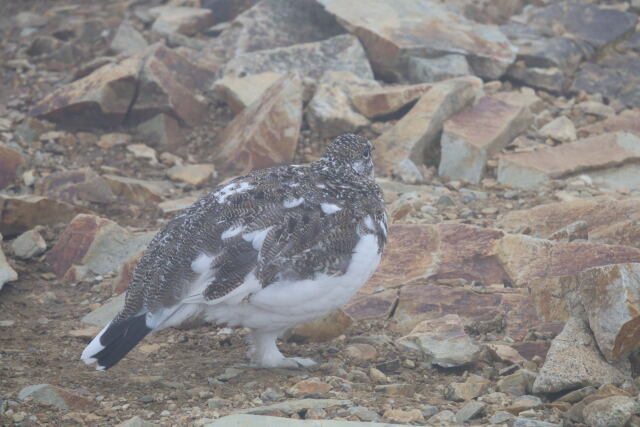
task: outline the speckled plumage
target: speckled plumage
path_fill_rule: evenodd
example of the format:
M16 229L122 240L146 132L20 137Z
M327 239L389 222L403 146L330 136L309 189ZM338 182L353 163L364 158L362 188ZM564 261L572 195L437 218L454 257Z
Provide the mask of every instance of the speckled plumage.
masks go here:
M336 138L322 158L306 167L293 165L258 170L218 187L168 223L153 239L135 270L127 292L124 308L110 324L118 324L145 313L149 329L159 329L172 325L186 317L204 314L210 320L280 332L298 321L305 320L305 316L293 317L290 325L281 320L277 327L261 327L264 317L259 321L249 321L252 298L274 284L290 286L295 291L296 283L327 283L347 273L358 244L367 236L373 237L377 249L376 266L386 242L386 216L381 190L373 179L372 146L365 138L349 134ZM248 304L242 313L222 314L244 303ZM243 298L228 304L235 292ZM198 308L182 310L184 304ZM355 290L369 277L363 277ZM223 310L218 302L227 303ZM317 306L318 314L325 309Z

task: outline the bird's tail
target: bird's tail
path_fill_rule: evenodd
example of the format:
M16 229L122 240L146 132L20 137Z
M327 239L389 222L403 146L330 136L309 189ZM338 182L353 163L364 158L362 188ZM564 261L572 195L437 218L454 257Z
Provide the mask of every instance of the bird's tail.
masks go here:
M113 366L119 361L149 333L153 330L147 326L145 313L116 322L112 321L87 345L82 354L81 358L85 363L89 364L97 362L97 370L106 370Z

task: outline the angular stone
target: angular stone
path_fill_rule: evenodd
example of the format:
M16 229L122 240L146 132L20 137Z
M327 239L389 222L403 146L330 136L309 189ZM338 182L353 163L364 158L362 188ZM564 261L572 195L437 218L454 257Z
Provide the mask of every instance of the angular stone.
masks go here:
M126 145L130 143L132 139L130 135L123 133L109 133L101 136L99 141L97 143L98 146L106 150L121 145Z
M7 261L3 251L0 246L0 291L5 283L17 280L18 276L16 272ZM2 241L2 236L0 233L0 244Z
M464 383L457 382L453 382L448 385L445 394L448 399L455 401L469 401L485 393L491 383L489 380L477 375L471 374Z
M148 10L149 15L155 19L151 29L156 32L165 35L175 33L191 36L206 29L214 24L214 16L211 10L200 8L168 6L159 6Z
M598 94L610 100L616 100L623 105L633 108L640 108L640 92L637 88L640 84L640 59L636 53L623 55L617 54L607 55L596 63L584 63L578 70L570 89L573 93L582 91L592 94Z
M102 328L108 324L119 312L124 306L125 294L121 294L107 300L104 304L82 317L81 321L84 323Z
M408 57L407 74L407 80L412 83L421 83L436 82L452 78L472 75L473 73L465 57L459 54L449 54L431 58L426 58L411 56Z
M45 241L36 228L23 233L12 242L11 247L13 252L16 257L24 259L29 259L40 255L46 251L47 246Z
M149 233L136 236L124 229L114 222L107 219L91 215L80 214L74 218L59 238L56 244L48 256L47 260L56 276L67 281L75 281L80 279L88 273L104 275L116 270L133 254L146 246L153 236Z
M603 118L611 117L615 116L616 113L614 108L608 105L595 101L584 101L579 103L574 106L573 110L583 114L591 115Z
M545 362L538 375L533 385L533 393L554 393L589 386L599 387L604 384L614 384L618 385L630 379L630 368L628 362L615 366L609 364L600 353L586 323L572 316L567 322L563 330L553 341Z
M368 2L367 7L363 8L356 4L337 0L318 0L329 12L334 14L342 25L362 41L376 73L386 78L396 80L407 77L406 67L409 56L420 57L433 57L455 53L465 55L475 73L482 77L493 79L500 77L515 58L515 50L506 38L496 27L474 23L461 16L448 11L438 3L422 0L405 1L399 4L390 0L377 0Z
M37 402L51 405L64 410L72 409L79 410L86 410L95 408L97 406L94 401L61 388L47 384L29 385L22 389L18 395L18 399L23 400L30 398Z
M640 220L640 199L630 199L614 200L607 198L593 198L551 203L537 206L532 209L512 211L505 214L498 219L497 226L509 232L516 233L528 228L532 234L548 238L558 231L578 221L584 221L587 226L589 241L601 243L640 247L640 229L637 225L637 221Z
M188 183L196 187L198 187L208 182L212 177L216 177L217 175L214 164L195 164L193 165L187 165L183 166L179 165L174 166L167 171L167 176L173 180Z
M345 352L346 355L351 358L360 361L371 360L377 358L377 350L372 345L364 343L355 343L357 344L352 344L346 347Z
M344 307L345 313L355 320L360 320L376 318L384 318L389 317L396 304L398 298L396 289L389 290L373 293L366 293L371 290L363 291L352 298Z
M36 194L48 197L73 204L80 204L83 202L88 202L102 204L109 204L116 201L116 197L107 182L92 170L88 168L83 169L55 172L45 177L37 183L35 190Z
M512 347L507 345L499 344L495 344L487 344L487 348L492 354L496 358L501 361L513 364L518 364L523 363L526 359L522 357L518 351Z
M577 137L575 127L572 121L565 116L560 116L542 127L539 131L540 135L546 138L550 138L557 141L564 142L568 142L575 141Z
M589 136L612 132L630 132L640 137L640 110L625 110L617 116L606 119L579 129L578 131L581 136Z
M478 184L484 175L486 161L505 147L519 134L528 128L533 123L533 117L526 106L516 106L505 103L494 97L484 96L474 106L455 115L444 123L441 145L441 158L438 171L439 175L454 179L463 179L472 183Z
M226 76L216 82L212 88L214 92L227 103L234 113L238 114L243 110L261 97L265 91L281 78L284 77L282 73L267 72L244 77Z
M340 308L332 313L322 318L304 323L292 329L288 334L288 340L299 343L318 342L325 342L338 337L344 333L349 326L353 323L353 319Z
M0 144L0 189L3 189L13 182L20 172L20 170L24 162L23 156L17 151L2 144Z
M169 184L162 181L151 181L113 175L103 175L103 179L107 182L112 191L118 198L123 199L129 202L141 204L156 203L163 200L162 195L168 192L173 187Z
M87 210L67 203L43 197L31 195L19 196L8 196L0 195L0 232L8 237L19 234L33 228L38 225L48 226L52 226L59 223L68 223L76 214L84 212L89 212ZM43 211L48 214L42 215Z
M398 409L388 409L383 413L383 417L391 421L395 422L399 422L404 424L409 423L420 422L424 421L424 417L419 409L414 409L406 410Z
M477 360L480 348L473 343L470 338L464 331L460 318L454 314L450 314L438 319L421 322L412 330L410 334L399 339L398 343L407 349L415 350L424 355L429 362L444 367L464 366Z
M158 204L158 206L162 211L162 212L166 214L181 211L187 208L197 201L198 197L188 196L187 197L179 199L172 200L168 200L164 202Z
M544 404L542 400L539 397L530 395L523 395L513 400L512 404L504 409L515 415L517 415L524 411L528 410L542 407Z
M345 407L352 406L352 402L348 400L328 399L302 399L298 400L289 400L271 405L242 409L236 412L243 414L257 414L255 415L274 413L272 412L279 411L287 415L289 415L310 409L324 409L332 407Z
M148 120L141 123L136 127L137 134L141 136L148 144L159 150L174 153L185 144L185 137L178 121L172 116L168 114L162 113L156 115Z
M290 396L295 397L301 397L306 396L312 394L322 394L327 393L331 390L331 386L327 383L323 382L318 378L312 378L300 381L292 386L287 392Z
M474 401L466 403L456 414L454 419L461 424L466 422L481 415L484 411L487 405L485 403Z
M379 88L379 84L374 80L362 79L349 72L333 72L329 71L324 74L313 97L307 107L307 121L311 129L319 133L322 137L329 138L345 133L355 133L370 123L367 118L353 110L350 99L355 93L369 89Z
M299 44L287 47L269 49L238 55L229 61L223 69L223 74L239 77L269 72L287 73L297 71L304 77L318 79L327 71L347 71L366 79L373 79L373 74L363 47L355 36L348 35L340 35L318 42Z
M356 93L352 97L352 102L358 111L368 118L374 118L391 114L396 112L407 105L417 100L429 90L434 85L428 83L424 84L388 86Z
M234 173L243 174L253 169L268 167L291 162L296 148L302 120L302 85L300 79L295 75L287 75L279 80L266 91L261 98L235 117L218 138L218 143L214 157L214 161L222 173L229 174Z
M226 427L249 426L289 427L403 427L407 424L396 424L369 422L357 422L337 420L303 420L280 417L240 414L235 414L223 417L211 423L204 424L204 427Z
M501 378L496 385L497 389L501 392L514 396L523 396L532 391L532 388L536 378L536 373L524 369L520 369L514 373Z
M518 417L514 419L513 426L516 427L561 427L564 425L560 423L552 423L538 420L530 418Z
M640 174L635 164L631 163L640 159L640 138L632 134L618 132L595 136L582 140L553 147L546 148L533 152L509 154L501 156L499 161L497 177L500 183L523 188L533 188L551 179L566 178L587 171L594 181L606 184L616 188L640 189Z
M263 0L236 17L228 29L224 30L217 38L211 41L208 50L220 51L223 56L230 59L240 54L245 53L321 41L345 32L326 11L313 0ZM213 14L218 14L215 8Z
M554 93L562 93L567 90L571 83L571 79L564 74L559 68L553 67L548 68L538 67L528 67L524 61L518 61L510 67L508 71L508 76L515 81L520 82L528 86L548 91Z
M382 174L397 171L403 162L410 164L414 167L416 178L423 179L422 175L419 171L418 167L425 164L430 152L435 149L445 121L452 116L474 102L482 88L482 82L473 76L465 78L453 79L436 84L424 94L407 114L391 128L374 141L376 148L376 170Z
M157 424L147 421L138 416L135 416L123 422L116 425L116 427L155 427L158 425Z
M381 393L390 396L403 396L408 397L415 394L416 388L414 384L402 383L397 383L393 384L387 384L379 385L375 386L374 391L377 393Z
M492 97L513 106L523 106L528 108L533 113L539 113L545 108L543 100L534 93L536 92L529 88L522 88L520 92L512 91L499 92L492 95Z
M191 126L197 124L204 118L207 108L206 104L196 96L196 91L210 87L214 70L204 69L177 52L160 45L154 45L141 53L117 63L107 64L85 77L56 90L40 101L29 114L68 126L84 128L99 127L113 127L124 123L133 124L145 121L159 113L171 113Z
M129 21L124 20L119 26L110 44L110 49L114 52L126 56L131 56L139 53L145 50L148 46L148 44L144 37L139 33Z
M611 362L621 361L640 346L640 263L604 266L586 270L578 274L577 302L585 311L586 317L599 349L606 359Z
M634 415L640 411L640 404L632 398L627 396L612 396L606 398L600 399L590 403L584 407L583 412L584 419L587 425L592 426L625 426L633 414Z

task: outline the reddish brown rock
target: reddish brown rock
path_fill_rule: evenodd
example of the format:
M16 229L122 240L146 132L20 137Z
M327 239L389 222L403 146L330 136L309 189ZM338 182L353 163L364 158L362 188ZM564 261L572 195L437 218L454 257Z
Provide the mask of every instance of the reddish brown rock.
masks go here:
M240 77L226 76L216 82L213 88L214 92L227 103L234 113L239 113L255 101L261 97L264 92L282 77L282 73L267 72L244 77Z
M288 341L304 343L309 342L325 342L341 336L353 322L352 318L342 310L339 309L323 318L307 322L296 327L288 333Z
M369 344L363 343L356 343L348 345L345 350L345 354L350 358L362 361L375 359L377 356L377 351L375 347Z
M500 157L497 176L499 182L518 187L531 188L555 178L563 178L582 173L588 173L595 181L615 187L631 189L640 188L640 172L636 163L640 158L640 137L627 133L618 132L605 134L532 152L517 153L504 155Z
M418 99L434 85L430 83L425 84L409 85L389 86L357 93L352 96L352 101L357 110L365 116L369 118L373 118L390 114L396 112L405 106Z
M63 202L54 200L44 197L30 195L13 197L0 195L0 233L6 236L13 236L21 233L33 228L38 225L50 226L64 222L68 222L77 214L83 212L88 212L88 210ZM46 215L42 214L46 211Z
M608 118L604 120L579 129L577 133L581 136L590 136L613 132L630 132L640 137L640 110L626 110L617 116Z
M119 200L124 201L141 204L156 203L163 201L162 195L167 192L172 188L171 184L161 181L151 181L112 175L105 175L102 177Z
M83 202L87 202L103 204L108 204L116 201L116 197L108 183L89 168L58 172L53 173L40 180L36 186L35 190L36 194L67 202L73 204L80 204Z
M398 298L397 294L397 290L389 290L370 294L362 291L352 298L344 307L345 312L354 319L359 320L378 318L384 318L390 316Z
M123 263L117 275L112 283L112 295L120 295L126 291L133 277L133 273L142 256L144 251L140 250L132 255L130 258Z
M533 116L525 105L512 105L492 96L485 96L470 108L462 111L445 121L441 141L441 158L438 171L439 175L454 179L461 179L478 184L484 175L487 160L505 147L518 135L528 128L533 123Z
M124 123L131 124L140 123L160 113L171 113L189 125L198 124L205 116L207 105L197 97L197 91L207 89L212 82L214 70L205 69L172 50L160 45L154 45L141 54L126 59L118 63L105 65L84 78L64 86L50 94L33 108L31 115L66 125L85 127L110 127Z
M532 234L545 238L549 238L556 232L578 221L584 221L587 226L589 240L593 242L631 246L640 248L640 227L636 224L640 217L640 200L634 199L613 200L606 198L591 198L545 204L529 209L509 212L499 218L497 225L509 232L517 233L527 230Z
M150 234L134 235L110 220L92 215L80 214L73 219L69 225L61 235L46 259L56 276L67 281L74 281L79 280L88 274L108 274L118 269L133 254L145 247L152 237Z
M13 182L17 176L24 162L22 155L17 151L8 147L3 144L0 144L0 189L3 189Z
M376 167L378 172L382 174L395 173L397 176L423 180L419 167L426 163L430 152L434 150L440 137L444 121L474 102L482 87L482 81L474 77L467 77L448 80L434 85L422 96L411 110L394 126L379 137L374 142L376 149Z
M293 397L300 397L311 394L320 394L327 393L331 390L331 386L327 383L323 382L318 378L311 378L309 379L300 381L294 385L288 390L288 394Z
M260 99L244 110L232 121L217 139L218 144L214 158L219 170L227 174L244 174L253 169L268 167L291 162L296 148L302 119L302 85L300 79L295 75L287 75L279 80L266 91Z

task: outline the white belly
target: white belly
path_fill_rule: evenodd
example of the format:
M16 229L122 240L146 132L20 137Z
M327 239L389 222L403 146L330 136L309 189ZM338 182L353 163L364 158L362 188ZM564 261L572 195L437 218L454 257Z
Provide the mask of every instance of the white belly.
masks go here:
M248 279L247 288L254 292L247 298L234 298L203 307L206 319L218 323L226 323L232 326L243 326L256 329L277 331L287 329L300 323L321 317L344 305L371 276L380 262L377 238L370 233L361 238L356 246L346 273L339 276L318 275L315 280L307 280L292 282L276 282L263 289L255 290L253 274Z

